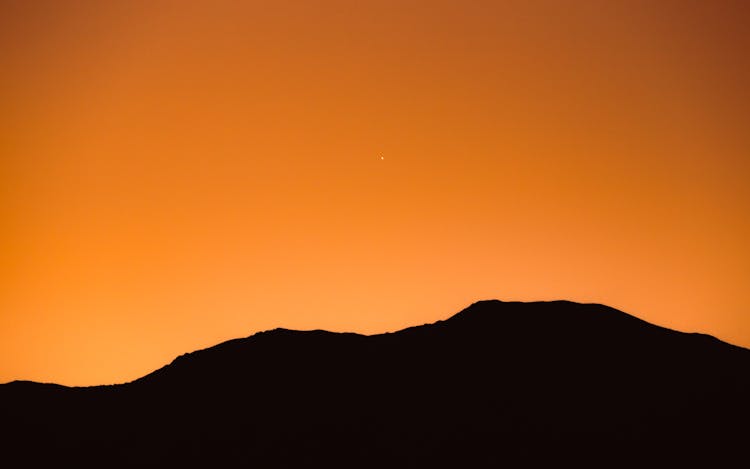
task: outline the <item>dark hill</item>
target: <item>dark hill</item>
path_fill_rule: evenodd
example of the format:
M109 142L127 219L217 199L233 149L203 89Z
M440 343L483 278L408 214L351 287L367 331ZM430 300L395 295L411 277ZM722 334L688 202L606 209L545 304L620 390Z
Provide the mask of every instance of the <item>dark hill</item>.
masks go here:
M0 420L4 460L29 465L213 467L508 467L569 464L603 467L635 465L649 467L748 461L746 446L750 440L750 352L702 334L687 334L658 327L608 307L567 302L517 303L489 301L476 303L447 320L392 333L368 336L317 331L272 330L180 356L168 365L136 381L124 385L78 388L15 381L0 387Z

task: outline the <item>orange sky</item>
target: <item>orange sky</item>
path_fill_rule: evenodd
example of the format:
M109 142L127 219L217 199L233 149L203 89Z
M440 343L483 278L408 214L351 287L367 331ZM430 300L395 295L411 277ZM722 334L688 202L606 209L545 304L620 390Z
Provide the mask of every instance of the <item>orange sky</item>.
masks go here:
M441 319L478 299L532 300L559 299L606 303L670 328L708 333L750 347L750 37L746 1L539 1L535 2L285 1L34 1L0 2L0 221L0 382L27 379L77 385L122 382L144 375L180 354L273 327L377 333Z

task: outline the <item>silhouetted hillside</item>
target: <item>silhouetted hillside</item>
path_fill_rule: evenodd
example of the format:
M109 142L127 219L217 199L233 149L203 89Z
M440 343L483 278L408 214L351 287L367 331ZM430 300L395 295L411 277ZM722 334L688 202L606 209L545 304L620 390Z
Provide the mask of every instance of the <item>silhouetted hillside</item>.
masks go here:
M0 387L0 412L5 460L21 460L29 465L68 464L107 467L115 466L350 467L508 467L571 464L594 467L717 464L734 459L749 461L745 447L750 439L750 352L702 334L687 334L658 327L608 307L567 302L517 303L489 301L476 303L447 320L392 333L368 336L317 331L272 330L180 356L168 365L134 382L116 386L75 388L16 381Z

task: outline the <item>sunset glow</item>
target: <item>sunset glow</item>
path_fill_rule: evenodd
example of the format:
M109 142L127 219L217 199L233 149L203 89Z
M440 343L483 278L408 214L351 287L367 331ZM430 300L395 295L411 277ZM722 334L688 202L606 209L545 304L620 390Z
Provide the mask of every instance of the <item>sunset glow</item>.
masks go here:
M144 375L186 352L274 327L377 333L443 319L478 299L531 300L563 299L604 303L668 328L707 333L750 348L750 58L749 8L746 2L608 1L415 2L409 1L58 1L2 2L0 9L1 186L0 382L23 379L81 385L123 382Z

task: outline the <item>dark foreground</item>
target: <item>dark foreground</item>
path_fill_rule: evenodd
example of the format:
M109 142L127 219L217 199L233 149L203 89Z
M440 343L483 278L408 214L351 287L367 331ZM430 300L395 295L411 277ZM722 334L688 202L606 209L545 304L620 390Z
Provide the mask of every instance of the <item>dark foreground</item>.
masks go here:
M0 386L0 467L352 467L605 467L748 466L750 457L750 352L702 334L687 334L661 328L605 306L565 302L511 303L491 301L477 303L445 321L375 336L277 329L181 356L171 364L129 384L76 389L21 381Z

